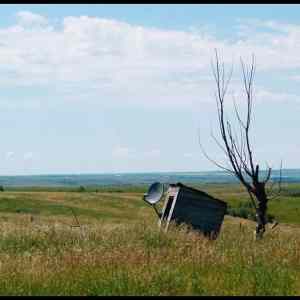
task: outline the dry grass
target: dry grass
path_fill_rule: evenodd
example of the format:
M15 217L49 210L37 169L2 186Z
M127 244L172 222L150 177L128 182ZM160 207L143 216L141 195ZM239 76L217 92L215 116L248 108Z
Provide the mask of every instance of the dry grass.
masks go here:
M227 217L220 236L216 241L211 241L184 227L178 228L172 227L167 234L158 231L156 224L141 222L129 225L112 224L99 222L75 228L71 228L60 223L43 222L27 224L25 219L14 222L2 222L0 228L0 291L2 295L141 295L290 295L299 294L300 288L298 284L300 277L300 239L298 234L293 231L278 229L266 236L264 240L258 243L253 240L252 231L255 225L250 222L244 223L241 228L233 218Z
M255 224L250 221L226 216L220 235L216 241L211 241L183 226L179 227L171 226L167 234L158 230L156 217L153 211L142 203L139 194L120 194L45 192L8 192L1 194L2 210L0 217L0 295L7 295L300 295L300 228L295 225L280 225L273 230L268 232L262 241L254 242L253 235ZM74 222L72 214L63 206L76 208L81 227L70 227ZM14 208L35 209L35 213L16 212ZM62 205L61 211L57 205Z

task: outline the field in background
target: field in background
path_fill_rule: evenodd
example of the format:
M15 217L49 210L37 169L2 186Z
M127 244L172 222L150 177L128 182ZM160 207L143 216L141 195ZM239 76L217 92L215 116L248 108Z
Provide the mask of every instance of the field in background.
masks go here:
M270 211L279 222L279 226L268 232L262 241L255 242L253 238L254 222L247 220L226 216L219 238L215 241L210 241L183 226L178 228L172 227L167 234L158 231L155 212L140 199L148 187L92 187L80 192L78 188L41 188L5 189L0 195L0 295L7 295L300 295L300 185L290 184L285 186L281 197L270 203ZM232 184L224 185L206 184L198 187L216 197L224 200L236 207L248 197L241 187ZM76 227L77 222L73 214L74 212L81 226Z

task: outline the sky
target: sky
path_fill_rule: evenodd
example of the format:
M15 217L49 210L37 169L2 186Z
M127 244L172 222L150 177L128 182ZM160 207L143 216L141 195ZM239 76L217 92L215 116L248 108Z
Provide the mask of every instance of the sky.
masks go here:
M65 174L141 172L184 172L217 170L216 166L206 159L200 149L199 138L208 155L226 166L226 159L211 137L211 130L218 137L216 106L214 95L216 88L212 72L211 64L216 48L228 71L233 65L233 73L225 103L227 115L232 118L234 96L242 113L245 108L245 96L243 92L240 58L246 63L251 63L251 54L255 54L256 68L254 84L254 106L251 136L255 161L265 167L267 163L275 169L279 168L281 160L284 168L300 168L300 141L299 136L300 114L300 4L270 5L203 4L175 5L100 4L38 5L0 5L0 175Z

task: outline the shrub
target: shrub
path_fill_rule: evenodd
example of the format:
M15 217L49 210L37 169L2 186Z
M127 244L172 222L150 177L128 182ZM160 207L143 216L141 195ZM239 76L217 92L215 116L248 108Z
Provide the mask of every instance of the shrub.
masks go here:
M281 193L282 196L295 197L300 197L300 190L298 189L289 189L291 190L284 189L286 190L282 190Z
M251 203L247 202L240 202L237 207L232 207L229 205L228 204L227 210L227 214L232 216L234 217L238 217L247 219L256 220L255 213L254 209L252 208Z
M250 202L240 202L237 207L231 207L228 203L227 210L227 214L232 216L234 217L238 217L247 219L251 220L256 221L256 215L255 211ZM268 222L272 222L273 221L275 217L272 215L267 213L267 220Z
M79 186L78 191L81 192L85 192L86 190L84 186Z

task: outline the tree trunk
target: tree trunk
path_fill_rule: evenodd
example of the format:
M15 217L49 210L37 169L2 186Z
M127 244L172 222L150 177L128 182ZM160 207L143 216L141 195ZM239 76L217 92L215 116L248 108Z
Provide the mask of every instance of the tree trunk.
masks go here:
M257 222L256 231L256 239L260 239L262 238L265 231L265 227L267 223L267 205L268 199L265 190L265 184L261 183L258 183L257 187L256 185L255 195L257 199L258 205L256 213Z

